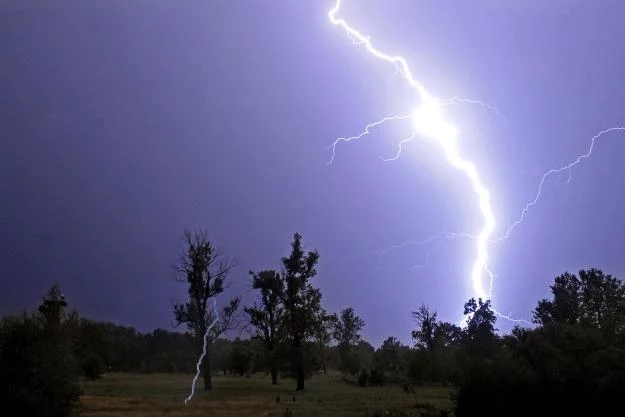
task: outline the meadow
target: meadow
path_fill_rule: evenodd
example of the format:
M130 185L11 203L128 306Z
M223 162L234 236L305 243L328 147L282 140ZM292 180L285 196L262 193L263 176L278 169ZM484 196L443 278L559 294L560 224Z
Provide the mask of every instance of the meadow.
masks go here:
M270 377L260 373L250 377L218 376L214 378L214 390L208 393L198 390L188 405L183 404L189 392L192 375L182 374L137 374L109 373L103 375L102 379L84 384L84 393L81 398L82 408L81 415L92 417L110 417L131 415L136 417L183 416L223 416L322 417L338 416L343 417L383 416L390 409L400 410L410 416L419 416L435 409L451 411L450 390L444 387L417 387L414 394L406 394L400 386L370 387L360 387L344 381L340 374L316 375L308 381L305 392L295 392L293 380L283 379L278 386L271 385Z

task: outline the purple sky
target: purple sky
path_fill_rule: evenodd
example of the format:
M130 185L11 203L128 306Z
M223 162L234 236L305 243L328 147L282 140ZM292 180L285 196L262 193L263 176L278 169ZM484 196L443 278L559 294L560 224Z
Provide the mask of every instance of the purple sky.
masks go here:
M456 322L471 291L469 276L475 250L471 240L450 240L433 251L428 268L413 269L424 260L429 246L409 246L379 256L375 253L410 240L422 240L442 230L476 233L481 225L475 199L464 176L447 165L439 149L421 140L408 145L399 161L383 163L378 156L392 156L403 133L400 124L385 126L360 141L338 147L334 165L328 166L328 145L338 136L358 134L368 123L394 113L409 113L415 102L401 77L346 39L344 31L330 24L326 14L334 1L115 1L0 2L0 315L35 306L45 289L56 280L83 315L148 329L171 326L171 302L185 296L184 286L172 282L170 265L178 258L184 228L206 227L214 241L241 264L233 274L233 292L243 292L250 302L247 271L278 267L295 231L302 233L307 247L321 252L317 283L330 312L351 306L367 321L365 336L376 344L392 334L407 342L412 326L409 313L424 301L439 311L440 318ZM497 107L505 119L474 105L451 106L445 112L460 128L463 155L475 161L492 194L500 234L534 195L542 172L567 163L587 150L590 138L601 129L625 124L625 24L625 4L619 0L583 0L367 1L346 0L341 14L388 52L404 54L416 76L437 96L479 99ZM592 266L625 278L623 246L625 227L625 133L602 137L592 157L574 169L569 184L565 175L547 181L543 198L507 241L491 247L492 268L497 275L493 302L499 310L526 319L557 273Z

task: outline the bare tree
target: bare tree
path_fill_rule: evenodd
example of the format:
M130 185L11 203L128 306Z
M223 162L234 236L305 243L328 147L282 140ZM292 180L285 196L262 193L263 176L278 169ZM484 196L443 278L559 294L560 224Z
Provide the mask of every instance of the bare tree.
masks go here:
M212 390L210 350L212 342L225 332L238 326L238 318L237 313L240 302L239 296L231 299L219 313L213 307L211 300L223 292L225 288L224 284L230 273L237 264L236 260L225 257L222 250L214 248L209 240L205 231L193 233L187 229L184 234L186 247L179 262L175 267L177 274L175 280L186 284L188 288L188 301L173 305L176 325L185 324L195 337L199 350L203 346L205 335L207 347L205 356L202 365L202 371L204 383L204 390Z
M437 318L437 314L435 311L431 311L427 305L422 304L417 311L412 312L412 316L417 325L417 330L412 331L412 336L415 341L417 346L424 348L431 352L434 350L435 342L435 336L438 324Z

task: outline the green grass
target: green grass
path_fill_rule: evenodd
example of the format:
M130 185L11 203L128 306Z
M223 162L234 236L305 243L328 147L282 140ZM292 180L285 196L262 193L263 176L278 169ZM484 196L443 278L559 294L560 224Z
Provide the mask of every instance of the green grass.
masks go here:
M374 411L395 408L419 417L427 405L442 409L451 409L449 389L442 387L420 387L414 395L405 394L399 386L375 387L359 387L344 382L339 374L317 375L308 381L304 392L295 393L293 380L286 379L272 387L270 378L258 373L250 378L227 376L214 377L214 390L206 394L200 388L187 407L183 402L189 392L192 375L178 374L157 374L147 375L125 374L105 374L101 380L84 384L85 392L82 398L84 416L97 417L130 415L139 417L178 416L267 416L281 417L287 407L293 413L293 417L358 417L371 416ZM276 403L276 396L281 396L280 403Z

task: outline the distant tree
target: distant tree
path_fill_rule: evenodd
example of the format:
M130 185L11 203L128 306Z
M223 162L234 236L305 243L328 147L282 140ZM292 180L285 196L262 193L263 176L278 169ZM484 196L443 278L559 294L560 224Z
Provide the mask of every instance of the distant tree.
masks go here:
M435 336L438 325L437 318L437 314L435 311L431 311L427 305L423 304L417 311L412 312L412 316L417 325L417 330L412 332L412 336L415 341L416 346L423 348L429 351L433 351L435 346Z
M41 304L38 308L38 310L42 315L45 321L45 325L46 329L53 330L57 328L61 325L62 320L67 304L58 284L54 284L48 291Z
M580 270L578 276L569 273L565 273L556 277L551 289L553 297L551 300L544 299L540 301L534 312L534 322L541 325L552 323L579 324L599 329L607 338L614 340L625 332L625 287L621 281L616 278L597 269L588 270Z
M249 340L242 340L237 338L232 342L232 346L230 352L232 370L240 376L248 375L253 371L255 358L256 353L254 347Z
M213 247L212 243L208 240L206 232L201 231L196 233L185 231L185 238L186 248L176 268L178 274L176 281L187 284L188 294L188 302L173 305L176 325L185 323L194 336L199 350L203 344L206 335L207 353L203 360L202 369L204 384L204 390L212 390L212 380L210 350L210 346L215 339L225 332L237 326L236 314L240 303L240 298L236 297L230 300L223 308L218 318L213 309L212 299L224 291L224 284L232 270L236 265L236 261L225 258L222 251Z
M13 414L24 416L39 416L62 417L76 415L80 392L79 376L80 370L73 354L74 350L73 342L77 319L76 313L65 312L67 304L58 286L53 286L47 293L39 307L39 313L32 316L26 314L1 321L0 326L0 402L3 408Z
M375 354L376 350L370 343L362 339L357 345L355 350L357 354L357 359L360 367L366 369L370 369L374 367L375 358Z
M317 334L315 338L318 350L319 361L324 374L327 374L328 361L329 363L332 359L332 354L329 346L333 338L333 331L337 318L336 314L325 314L322 319L322 325L319 326Z
M337 341L339 352L341 356L342 370L354 375L359 371L360 365L357 352L355 348L361 340L361 332L365 325L365 321L355 314L353 308L349 307L341 311L339 315L333 322L333 338Z
M250 323L255 328L254 337L261 341L264 349L265 359L270 371L272 379L272 384L277 384L280 365L280 360L279 349L285 335L284 323L285 315L284 307L282 301L284 298L284 282L278 272L271 270L262 271L257 274L250 272L252 276L252 288L260 291L259 301L252 306L244 308Z
M291 248L291 254L287 257L282 258L284 287L282 303L284 307L286 332L291 351L291 371L296 380L296 391L304 390L308 366L307 361L307 350L323 325L325 313L321 307L321 292L312 286L310 281L317 273L315 267L319 258L318 251L304 252L301 243L301 235L295 233Z
M462 328L454 324L446 322L438 322L435 327L434 334L435 345L440 348L447 348L459 345L462 340L463 334Z
M366 324L365 321L355 314L352 307L348 307L341 311L334 323L333 336L339 346L356 346L362 337L360 333Z
M386 373L391 381L398 382L406 372L408 368L408 355L409 349L407 346L403 346L397 338L393 337L388 337L382 344L380 348L375 352L374 367L378 371Z

